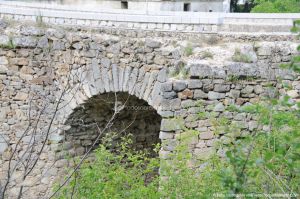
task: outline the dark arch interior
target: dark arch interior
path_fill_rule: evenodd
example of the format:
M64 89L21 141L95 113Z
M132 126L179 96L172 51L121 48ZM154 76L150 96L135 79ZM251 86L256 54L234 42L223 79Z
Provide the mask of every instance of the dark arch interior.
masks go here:
M102 131L113 116L115 107L122 110L116 115L115 118L102 135L112 134L116 135L113 139L111 148L113 149L116 144L126 135L130 134L133 142L131 147L138 150L147 150L151 156L157 156L157 154L153 151L156 144L160 143L159 135L161 118L151 106L146 102L128 94L129 93L109 93L96 96L90 99L83 105L75 109L67 121L67 124L71 126L71 128L65 132L66 138L66 142L73 146L70 151L71 155L83 155L87 149L91 147L99 132L97 125Z

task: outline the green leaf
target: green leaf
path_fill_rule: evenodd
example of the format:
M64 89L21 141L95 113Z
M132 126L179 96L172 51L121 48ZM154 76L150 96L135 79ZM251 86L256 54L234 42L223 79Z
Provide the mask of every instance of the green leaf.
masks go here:
M296 56L294 57L293 58L293 62L297 62L296 63L300 62L300 56Z
M272 159L273 157L273 153L269 152L266 152L265 156L265 160L268 161Z
M279 67L283 69L288 69L290 66L290 64L280 64Z

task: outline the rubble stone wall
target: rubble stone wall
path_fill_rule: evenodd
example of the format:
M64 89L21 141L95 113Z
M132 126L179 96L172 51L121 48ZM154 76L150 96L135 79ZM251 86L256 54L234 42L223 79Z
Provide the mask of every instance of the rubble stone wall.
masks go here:
M132 127L133 134L140 148L146 148L154 143L163 142L159 156L167 159L185 129L192 129L199 133L192 138L190 149L196 159L205 160L211 154L216 152L222 155L222 151L215 151L214 145L218 140L228 144L235 138L259 128L255 118L250 114L236 112L233 107L240 107L255 103L267 97L274 97L283 92L282 82L291 88L287 94L299 102L300 78L291 71L280 69L279 64L289 62L296 51L297 41L287 35L259 37L243 35L237 37L222 35L176 34L130 30L67 28L56 26L42 26L36 24L0 21L0 165L0 179L5 180L13 147L19 143L18 154L26 154L26 147L30 146L33 136L37 144L33 150L43 149L35 168L23 183L22 178L22 166L17 166L9 187L8 198L14 198L20 184L25 185L25 198L40 198L50 192L54 181L65 174L66 169L73 165L68 160L69 155L82 155L95 137L89 126L93 121L106 121L112 110L99 101L108 97L111 102L115 93L123 99L129 96L128 100L129 106L148 107L137 115L137 122ZM225 131L217 131L214 121L226 118L241 129L240 134L236 135ZM125 108L124 119L118 120L128 123L135 117L132 110ZM229 59L232 55L243 52L247 59ZM17 165L20 160L17 158L12 160L11 165ZM84 128L76 126L76 122L81 121ZM113 131L124 128L120 123ZM236 47L231 46L237 41ZM240 47L240 51L234 49Z

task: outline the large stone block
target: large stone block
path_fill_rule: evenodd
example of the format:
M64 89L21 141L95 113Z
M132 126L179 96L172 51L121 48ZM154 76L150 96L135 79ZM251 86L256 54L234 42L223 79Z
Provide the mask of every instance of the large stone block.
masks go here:
M187 86L185 81L174 81L173 84L173 90L176 91L181 91L185 89L186 87Z
M193 89L198 89L202 88L203 85L201 80L195 80L191 79L193 80L188 80L188 88Z
M213 147L209 147L207 148L197 148L194 150L194 154L197 159L202 160L206 160L210 158L215 152L215 149Z
M208 96L207 93L206 93L201 90L198 90L198 89L194 91L194 95L193 98L196 99L207 99Z
M154 48L159 48L161 46L161 42L154 40L147 39L145 44L147 47Z
M180 119L176 119L174 118L172 119L162 119L161 126L161 131L171 132L172 131L180 130L184 128L184 120Z
M212 91L209 91L208 95L208 99L212 100L216 100L225 98L225 93L220 93Z

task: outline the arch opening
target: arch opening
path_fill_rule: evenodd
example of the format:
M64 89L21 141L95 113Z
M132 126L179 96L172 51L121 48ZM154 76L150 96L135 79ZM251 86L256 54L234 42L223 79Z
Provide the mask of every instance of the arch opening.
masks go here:
M110 147L112 149L120 142L122 137L131 134L130 138L132 139L132 147L137 150L146 150L153 157L159 155L153 151L156 144L160 143L159 134L160 131L161 117L147 102L129 94L124 92L118 93L108 93L95 96L89 99L86 103L75 109L66 122L71 128L65 132L65 136L66 142L73 146L69 155L73 156L82 155L91 147L99 134L99 129L102 131L106 129L100 137L103 137L109 134L114 134L115 136ZM116 114L111 123L109 123L115 112L115 108L121 111L117 114ZM101 140L97 143L94 149L101 143Z

